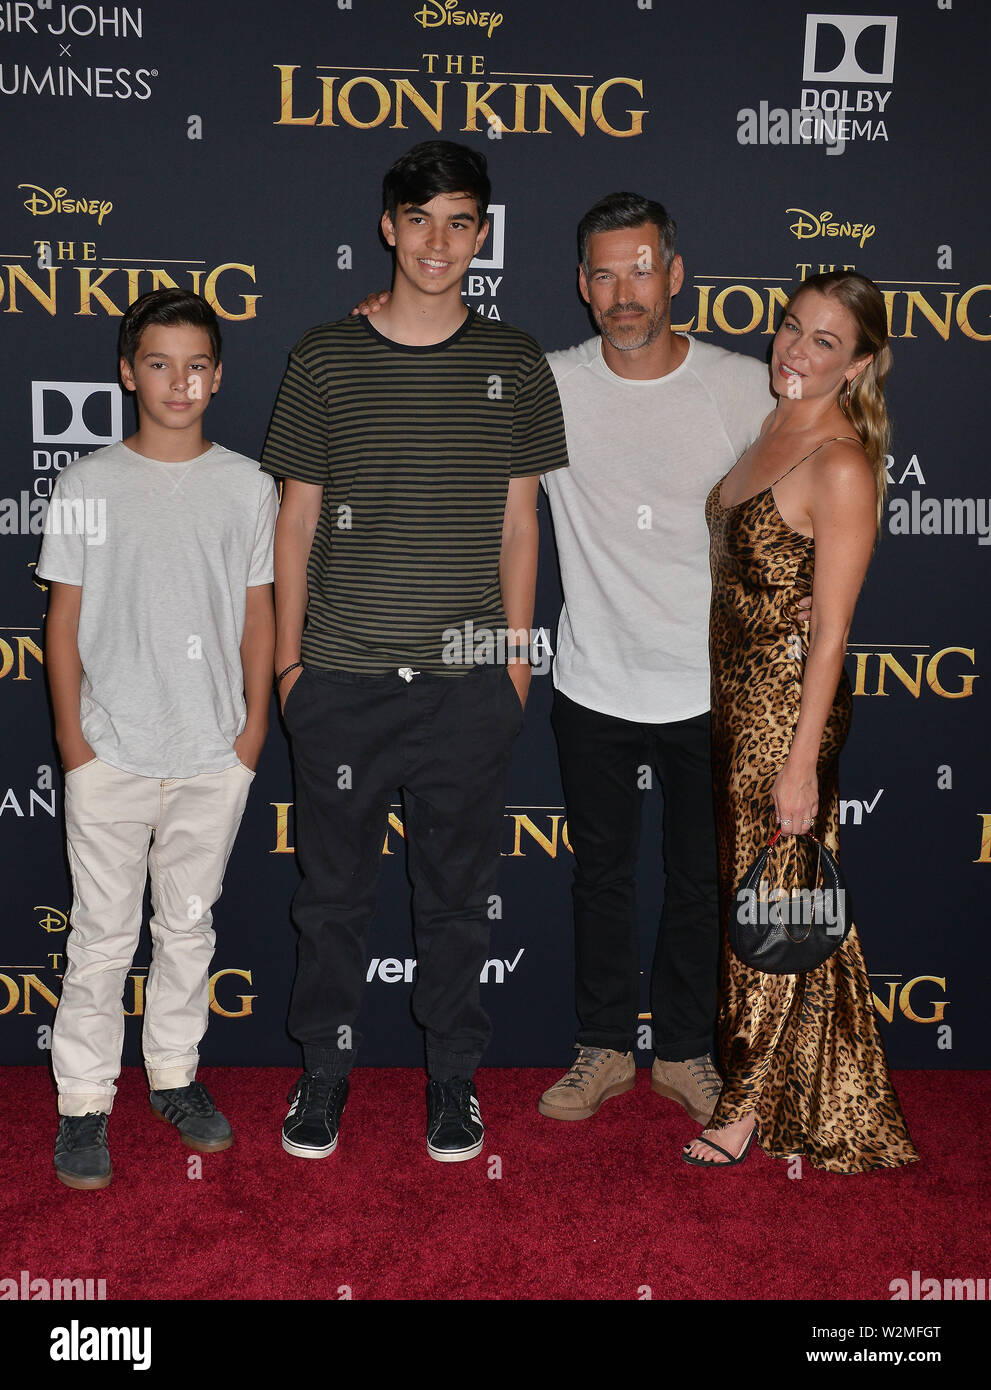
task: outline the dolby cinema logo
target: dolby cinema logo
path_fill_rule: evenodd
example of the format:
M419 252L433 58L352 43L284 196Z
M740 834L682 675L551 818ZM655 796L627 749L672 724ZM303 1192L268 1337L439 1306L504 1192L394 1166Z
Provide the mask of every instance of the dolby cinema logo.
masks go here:
M843 145L853 140L888 141L887 116L894 75L898 18L890 15L807 14L800 108L828 127L833 142Z
M50 499L56 475L77 458L123 438L123 400L121 390L117 382L33 381L31 388L34 496Z
M504 204L489 204L486 212L489 228L486 239L479 253L470 263L462 296L479 315L497 320L501 318L496 300L500 288L504 280L504 275L491 273L505 270L506 208Z
M753 104L737 111L737 141L741 144L820 146L829 155L841 155L851 141L889 141L888 110L894 78L898 20L896 16L810 13L806 17L801 89L760 94Z
M77 458L121 439L123 435L123 403L121 390L116 382L32 381L31 386L31 435L33 443L31 485L21 487L10 496L0 496L0 535L42 535L54 486L59 473ZM67 534L77 529L76 521L62 527ZM95 533L90 526L85 534Z

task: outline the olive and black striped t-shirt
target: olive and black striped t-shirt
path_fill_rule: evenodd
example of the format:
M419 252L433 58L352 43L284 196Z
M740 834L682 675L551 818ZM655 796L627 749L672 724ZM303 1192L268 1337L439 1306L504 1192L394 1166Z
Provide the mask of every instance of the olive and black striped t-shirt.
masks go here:
M509 479L542 473L568 464L562 413L554 377L537 343L525 332L470 312L463 326L447 341L425 347L404 346L385 338L362 316L314 327L303 336L290 355L263 452L262 468L274 475L323 486L323 503L308 563L308 608L301 653L304 664L376 676L406 666L434 674L463 674L467 667L443 661L451 630L464 632L466 623L496 631L505 626L498 567Z

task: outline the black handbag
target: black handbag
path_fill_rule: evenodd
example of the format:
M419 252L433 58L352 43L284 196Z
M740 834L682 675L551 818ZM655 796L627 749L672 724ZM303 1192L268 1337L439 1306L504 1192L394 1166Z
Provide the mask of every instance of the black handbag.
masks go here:
M809 875L812 884L787 890L770 888L766 874L770 852L782 834L780 829L755 859L737 889L730 913L729 934L733 951L745 965L766 974L800 974L817 968L844 942L852 921L848 891L834 855L813 836L807 837L818 846L815 872Z

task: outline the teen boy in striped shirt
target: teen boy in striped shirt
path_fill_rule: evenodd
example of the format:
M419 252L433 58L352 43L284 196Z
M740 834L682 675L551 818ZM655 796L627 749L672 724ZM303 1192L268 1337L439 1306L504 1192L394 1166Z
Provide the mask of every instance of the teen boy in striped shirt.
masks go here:
M390 169L384 181L381 231L396 260L391 301L374 323L354 316L309 330L290 355L263 455L263 467L285 481L276 537L277 680L295 762L297 851L302 880L292 907L301 942L288 1026L302 1046L304 1065L283 1130L283 1148L298 1158L323 1158L334 1151L359 1038L355 1024L365 981L366 936L374 909L386 814L398 786L403 797L418 969L411 1005L426 1038L428 1155L444 1163L467 1160L480 1153L484 1134L473 1077L491 1032L478 990L489 939L487 903L496 886L506 774L530 683L525 639L532 625L538 539L536 505L539 475L567 463L561 405L547 361L528 334L465 309L461 279L486 238L490 188L484 157L465 147L437 140L414 147ZM477 664L468 633L482 629L523 634L506 665Z

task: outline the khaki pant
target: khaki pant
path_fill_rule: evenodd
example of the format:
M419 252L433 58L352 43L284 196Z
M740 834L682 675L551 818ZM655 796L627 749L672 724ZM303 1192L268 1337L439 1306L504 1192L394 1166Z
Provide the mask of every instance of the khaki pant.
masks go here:
M152 1089L180 1088L195 1079L199 1042L207 1027L209 969L215 945L211 908L221 894L223 877L254 774L241 763L224 771L182 779L157 779L124 772L95 758L66 774L65 817L73 895L63 988L53 1030L52 1061L63 1116L111 1111L119 1073L124 1032L123 991L139 938L145 882L150 871L152 960L146 985L142 1047Z

